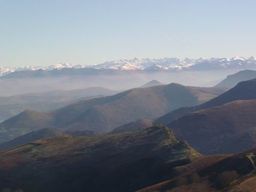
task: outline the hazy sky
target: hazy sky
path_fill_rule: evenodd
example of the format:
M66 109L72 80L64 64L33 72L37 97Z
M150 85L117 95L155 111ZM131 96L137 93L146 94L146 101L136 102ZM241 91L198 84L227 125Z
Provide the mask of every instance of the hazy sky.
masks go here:
M165 57L221 57L244 56L255 56L256 44L256 0L251 0L0 0L0 66L49 65L64 62L76 64L96 64L104 61L123 58L144 57L156 58Z

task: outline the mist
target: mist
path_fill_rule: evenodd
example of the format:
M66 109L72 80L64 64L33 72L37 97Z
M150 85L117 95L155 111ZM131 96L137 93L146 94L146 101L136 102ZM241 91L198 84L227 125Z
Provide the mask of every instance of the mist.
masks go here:
M17 78L4 78L0 79L0 96L9 96L25 94L32 93L39 93L60 90L70 90L83 89L93 87L101 87L117 91L120 91L133 88L140 87L144 84L152 80L157 80L165 84L172 83L178 83L184 85L194 86L209 87L216 85L219 81L223 80L226 76L237 71L234 70L217 70L215 71L192 71L170 72L124 72L112 74L107 74L87 75L67 76L69 75L58 77L39 77Z

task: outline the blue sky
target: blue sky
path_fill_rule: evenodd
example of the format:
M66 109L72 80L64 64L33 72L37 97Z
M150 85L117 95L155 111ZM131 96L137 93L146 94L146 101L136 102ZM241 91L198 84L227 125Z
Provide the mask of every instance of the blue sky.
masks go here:
M64 62L76 64L96 64L108 60L137 57L142 58L147 57L151 58L172 57L190 57L194 58L205 57L256 56L256 27L255 23L256 15L255 9L256 1L251 0L129 0L0 0L0 66L49 65Z

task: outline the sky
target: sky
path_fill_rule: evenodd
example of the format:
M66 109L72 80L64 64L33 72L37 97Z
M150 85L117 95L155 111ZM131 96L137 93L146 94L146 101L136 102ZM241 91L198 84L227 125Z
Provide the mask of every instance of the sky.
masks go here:
M256 56L256 27L255 23L256 13L255 9L256 5L256 0L0 0L0 66L24 66L28 65L43 66L61 63L67 63L87 65L101 63L105 61L120 59L141 58L184 57L197 58L202 57L206 58L213 57Z

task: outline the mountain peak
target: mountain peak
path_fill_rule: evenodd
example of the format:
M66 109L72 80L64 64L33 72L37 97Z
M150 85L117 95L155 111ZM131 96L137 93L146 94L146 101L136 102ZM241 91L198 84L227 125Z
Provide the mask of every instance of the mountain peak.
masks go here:
M156 86L163 85L160 81L156 80L152 80L142 86L144 88Z
M250 80L256 78L256 71L254 70L244 70L240 71L234 74L226 76L228 77L216 85L216 87L232 88L233 87L239 83L240 82Z
M82 70L86 69L91 70L103 70L126 71L169 71L206 70L223 70L230 69L235 70L256 69L256 59L253 57L243 58L245 57L234 57L232 58L212 58L204 59L206 58L193 59L187 58L183 59L177 58L162 58L156 59L144 58L124 59L109 61L100 64L92 65L75 65L67 63L63 63L52 65L46 67L34 66L29 66L12 68L8 67L0 67L0 75L5 76L11 73L29 71L59 71L63 69L73 69Z

